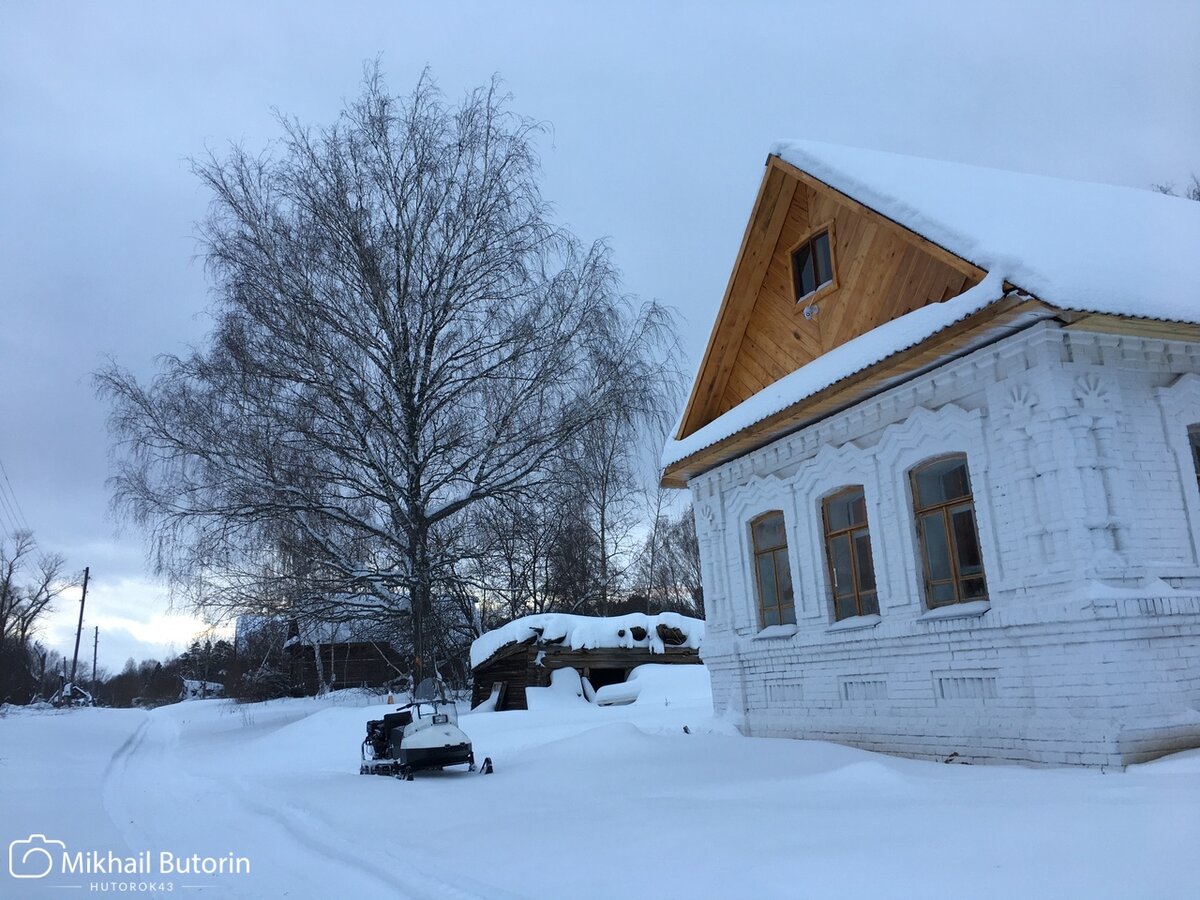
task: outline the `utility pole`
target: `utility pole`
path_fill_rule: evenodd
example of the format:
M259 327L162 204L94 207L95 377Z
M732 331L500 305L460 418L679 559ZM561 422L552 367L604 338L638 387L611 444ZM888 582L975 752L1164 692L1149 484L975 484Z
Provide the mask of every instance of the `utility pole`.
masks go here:
M97 663L98 637L98 625L94 629L93 661L91 687L93 696L94 698L96 687Z
M82 629L84 611L84 607L89 578L89 567L85 567L85 574L81 599L80 611L71 670L70 683L73 693L74 689L78 658L79 647Z

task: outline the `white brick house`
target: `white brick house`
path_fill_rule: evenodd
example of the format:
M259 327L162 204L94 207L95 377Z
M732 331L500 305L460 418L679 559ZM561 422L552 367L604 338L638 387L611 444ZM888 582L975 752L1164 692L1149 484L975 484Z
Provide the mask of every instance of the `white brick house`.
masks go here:
M664 483L692 490L704 569L707 635L702 654L712 674L715 705L736 717L747 734L825 739L919 757L1120 765L1200 743L1200 204L1152 194L805 143L775 147L717 323L677 434L664 451Z

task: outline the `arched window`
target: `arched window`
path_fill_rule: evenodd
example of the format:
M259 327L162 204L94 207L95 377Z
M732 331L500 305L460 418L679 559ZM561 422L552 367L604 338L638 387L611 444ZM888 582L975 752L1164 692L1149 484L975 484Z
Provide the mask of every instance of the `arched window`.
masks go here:
M854 616L878 614L879 608L871 549L864 490L862 486L852 486L844 489L825 499L822 506L826 552L832 589L835 618L839 620Z
M911 473L914 508L924 564L926 599L930 608L962 602L986 599L987 591L974 511L974 505L966 456L956 455L935 460L914 469Z
M751 525L755 569L761 618L763 627L795 623L795 615L792 582L788 560L786 536L782 511L773 511L756 518Z

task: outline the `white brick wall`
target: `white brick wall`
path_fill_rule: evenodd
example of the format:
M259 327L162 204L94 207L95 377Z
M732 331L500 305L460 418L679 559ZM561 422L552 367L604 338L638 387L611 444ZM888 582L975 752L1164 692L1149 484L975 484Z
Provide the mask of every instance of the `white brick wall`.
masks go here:
M1187 424L1200 422L1200 348L1185 343L1073 331L1043 322L692 480L705 579L708 628L703 654L712 672L715 702L752 734L828 739L915 757L1122 765L1200 742L1200 498L1187 439ZM990 600L932 613L926 609L907 472L922 461L952 452L967 454ZM834 625L821 532L821 498L850 483L864 485L882 615ZM749 521L771 508L784 510L798 617L795 633L760 633L752 568Z

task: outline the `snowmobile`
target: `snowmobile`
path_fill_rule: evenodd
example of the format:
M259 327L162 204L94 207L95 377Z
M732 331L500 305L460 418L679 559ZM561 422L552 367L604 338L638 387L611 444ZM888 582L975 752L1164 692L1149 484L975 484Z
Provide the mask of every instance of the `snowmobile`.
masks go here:
M412 781L414 772L466 764L471 772L477 771L471 742L465 733L459 729L455 703L449 699L444 683L434 678L426 678L416 689L411 703L368 723L366 736L362 744L360 774L392 775ZM493 770L490 758L485 758L481 772L490 775Z

